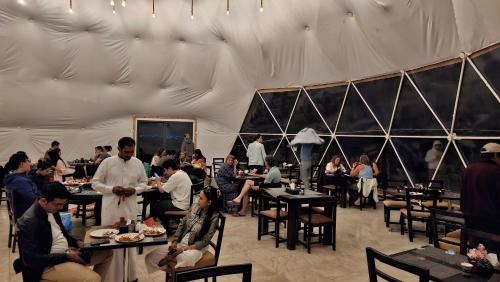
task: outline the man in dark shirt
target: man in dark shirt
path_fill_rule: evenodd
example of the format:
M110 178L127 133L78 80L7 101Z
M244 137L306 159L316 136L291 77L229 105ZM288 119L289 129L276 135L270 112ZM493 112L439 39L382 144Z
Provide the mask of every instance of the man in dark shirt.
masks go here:
M466 226L470 228L500 235L500 144L494 143L488 143L481 148L481 160L468 166L464 171L463 182L461 193L461 208L465 216Z
M60 143L58 141L54 140L53 142L52 140L51 147L45 152L44 159L46 160L50 160L49 152L50 152L55 149L58 149L60 145Z
M54 182L44 186L40 197L23 215L17 222L19 241L20 256L23 267L23 281L32 281L101 281L101 274L105 274L111 262L112 251L103 251L95 252L91 255L80 252L84 242L69 235L63 226L58 212L63 208L70 195L62 183ZM88 264L94 265L94 272L85 266Z

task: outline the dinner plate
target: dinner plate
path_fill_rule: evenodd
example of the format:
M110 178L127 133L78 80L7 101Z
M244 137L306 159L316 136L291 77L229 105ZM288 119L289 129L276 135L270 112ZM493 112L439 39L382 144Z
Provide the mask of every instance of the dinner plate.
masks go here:
M118 234L119 231L116 229L99 229L97 230L91 231L89 235L92 237L97 238L108 238L114 235Z
M160 236L166 233L166 232L165 228L161 227L148 227L144 229L143 232L145 236L152 237Z
M126 234L122 234L115 236L115 241L119 242L120 243L132 243L141 241L145 238L144 234L138 233L124 233Z

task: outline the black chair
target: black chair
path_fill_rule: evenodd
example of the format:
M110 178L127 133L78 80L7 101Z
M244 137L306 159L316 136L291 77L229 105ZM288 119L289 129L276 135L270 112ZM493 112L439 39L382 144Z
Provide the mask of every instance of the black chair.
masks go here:
M258 240L261 240L261 236L268 235L275 236L275 247L278 248L280 242L285 242L288 240L285 238L281 238L279 234L280 226L281 222L285 222L288 218L287 211L282 209L287 207L279 201L275 201L275 199L265 193L260 193L260 197L258 207L258 232L257 236ZM275 230L269 231L269 221L273 222L275 226ZM270 208L270 202L273 201L273 209Z
M249 197L251 197L251 215L252 217L256 215L255 211L257 210L258 212L258 202L260 201L260 197L261 191L264 188L281 188L283 184L279 183L261 183L257 186L259 186L259 190L255 190L251 189L249 191Z
M422 222L426 224L426 228L425 232L429 239L429 243L432 243L431 224L431 217L429 209L436 208L437 198L440 194L439 190L432 189L405 188L406 199L406 209L401 209L400 216L400 227L401 235L404 235L405 219L407 219L408 225L408 230L409 238L410 242L413 242L414 232L417 231L413 229L413 222L416 221ZM421 203L426 201L432 201L432 206L428 208L421 205Z
M17 219L14 212L15 198L14 194L11 188L7 187L5 187L6 196L7 200L7 206L9 221L8 243L8 248L11 248L12 252L13 253L14 253L16 248L17 242L17 238L16 227Z
M446 250L451 249L458 253L460 250L460 235L461 231L464 227L464 217L463 213L459 212L448 211L437 208L438 209L431 209L431 217L432 227L433 243L435 247ZM439 226L444 226L444 237L439 237Z
M170 262L167 266L167 270L166 281L169 282L169 275L171 275L173 281L176 281L178 275L184 272L189 271L207 268L217 266L221 248L224 231L226 217L221 213L219 213L219 222L217 228L217 238L216 242L210 241L209 246L213 249L213 253L210 251L206 251L198 262L192 267L185 267L175 268L176 262L175 260ZM214 281L216 280L215 275L212 275ZM204 281L209 281L206 277Z
M238 265L229 265L225 266L211 267L200 269L188 271L177 274L177 282L184 282L202 279L202 278L206 280L209 277L218 277L222 276L238 274L242 274L242 282L251 282L252 264L240 264Z
M466 255L468 248L476 248L478 243L485 245L486 249L490 252L496 253L500 251L500 235L487 232L480 230L469 228L465 226L461 229L460 246L460 254Z
M383 203L384 207L384 221L387 228L391 224L399 224L399 222L391 222L390 219L391 211L399 211L402 209L406 208L406 204L405 197L399 197L392 194L386 192L388 188L393 188L404 189L402 188L408 185L407 180L387 180L382 188L382 198L384 199Z
M380 262L396 268L403 271L408 272L415 275L419 277L419 282L426 282L430 281L430 274L428 269L425 269L418 266L398 261L372 248L368 247L366 249L369 277L369 282L377 282L379 277L383 278L385 281L394 282L402 282L402 280L396 278L376 268L375 259Z
M312 165L311 168L311 174L309 178L310 185L311 189L317 191L318 187L318 181L320 176L320 172L321 166L319 165Z
M361 183L361 189L359 193L359 207L361 212L366 202L367 201L372 202L373 208L376 209L376 207L377 203L373 200L374 193L378 193L377 190L377 188L372 189L372 190L368 196L366 198L363 194L363 190L365 185L367 185L364 178L360 178L359 180Z
M301 214L298 221L304 223L304 241L297 241L307 248L308 253L311 253L312 237L318 237L318 243L327 244L332 245L332 250L336 250L336 227L337 199L333 198L320 198L310 201L305 214ZM322 228L332 228L332 235L331 242L325 241L323 237L324 233ZM323 208L323 212L327 206L333 208L332 215L328 215L323 213L319 213L321 210L317 208ZM313 234L314 227L319 227L319 234Z

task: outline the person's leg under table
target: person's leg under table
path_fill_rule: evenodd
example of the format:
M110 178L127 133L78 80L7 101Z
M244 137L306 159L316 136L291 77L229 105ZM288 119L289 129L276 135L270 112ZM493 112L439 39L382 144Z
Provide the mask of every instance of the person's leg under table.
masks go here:
M94 282L101 282L101 276L84 265L72 262L65 262L51 267L47 267L43 273L40 281L45 282L53 281L64 282L77 282L81 281Z

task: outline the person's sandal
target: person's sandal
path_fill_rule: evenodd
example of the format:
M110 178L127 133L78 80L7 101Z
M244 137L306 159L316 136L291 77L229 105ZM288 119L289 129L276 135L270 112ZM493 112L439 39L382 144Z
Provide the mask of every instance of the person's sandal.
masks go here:
M245 214L241 214L238 212L235 213L231 215L234 217L243 217L247 215Z

